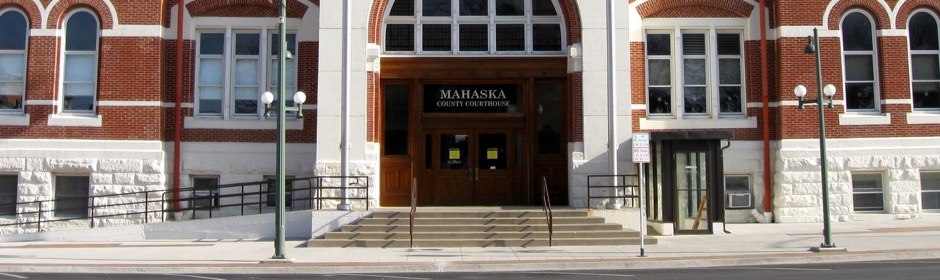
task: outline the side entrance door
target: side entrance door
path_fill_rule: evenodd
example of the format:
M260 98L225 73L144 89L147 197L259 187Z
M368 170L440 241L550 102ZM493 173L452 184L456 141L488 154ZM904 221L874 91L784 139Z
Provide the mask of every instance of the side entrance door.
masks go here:
M523 185L521 170L522 151L517 146L517 141L521 141L521 129L500 129L468 128L466 129L425 129L425 165L427 169L422 179L423 184L419 185L419 195L429 196L420 200L432 205L445 206L468 205L510 205L516 200L516 189Z
M676 229L678 233L709 233L712 222L709 213L709 205L715 205L708 201L713 198L708 196L711 190L708 166L707 151L679 150L674 153L676 176Z

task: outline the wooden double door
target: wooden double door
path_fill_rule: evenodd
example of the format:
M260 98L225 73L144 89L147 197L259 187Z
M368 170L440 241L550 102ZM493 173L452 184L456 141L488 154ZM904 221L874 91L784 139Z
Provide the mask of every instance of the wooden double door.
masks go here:
M446 206L469 205L510 205L522 203L524 199L524 171L525 152L523 145L523 128L471 128L425 128L424 133L424 172L418 172L421 183L421 204Z

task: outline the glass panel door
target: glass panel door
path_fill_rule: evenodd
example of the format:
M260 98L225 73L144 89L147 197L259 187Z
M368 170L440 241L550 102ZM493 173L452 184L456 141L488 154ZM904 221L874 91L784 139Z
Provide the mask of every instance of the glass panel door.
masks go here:
M708 211L708 185L706 165L706 151L678 151L675 153L676 171L677 203L676 226L679 231L707 231L710 226Z

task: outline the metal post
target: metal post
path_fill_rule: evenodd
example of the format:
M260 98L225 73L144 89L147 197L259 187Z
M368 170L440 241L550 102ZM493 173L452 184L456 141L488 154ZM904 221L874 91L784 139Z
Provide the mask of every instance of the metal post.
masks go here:
M343 34L342 39L343 49L342 62L343 66L342 79L342 115L341 128L342 132L341 149L341 173L342 201L337 207L338 210L352 210L348 201L348 197L349 155L349 122L350 114L349 110L350 86L350 41L351 2L348 0L344 0L343 9Z
M618 167L617 156L618 152L617 127L617 118L616 77L615 73L616 69L615 32L614 0L607 0L607 14L608 26L607 31L608 65L607 69L608 75L607 79L608 93L608 156L610 172L612 176L612 185L616 186L617 182ZM614 198L608 206L611 209L619 209L622 205ZM616 187L613 187L613 197L618 196L618 192Z
M835 246L832 242L831 238L830 215L829 211L828 188L828 182L826 148L825 123L823 101L823 94L821 66L820 52L821 48L819 44L818 29L814 27L814 42L816 46L815 57L816 62L817 88L818 93L817 98L817 104L819 123L819 131L820 151L822 190L824 229L824 242L819 246L822 248L834 248Z
M646 257L645 252L645 245L646 223L646 217L644 208L644 204L643 200L645 199L644 190L645 186L644 167L643 169L644 163L639 163L639 180L638 184L639 194L639 201L640 223L639 233L640 235L640 252L639 257Z
M277 106L278 106L277 121L277 141L276 148L277 152L276 161L276 175L277 187L276 191L275 236L275 253L272 259L286 259L285 252L285 199L285 140L286 136L285 127L286 104L285 100L286 96L286 67L287 45L286 22L287 15L286 0L281 0L279 6L280 13L279 24L278 79Z

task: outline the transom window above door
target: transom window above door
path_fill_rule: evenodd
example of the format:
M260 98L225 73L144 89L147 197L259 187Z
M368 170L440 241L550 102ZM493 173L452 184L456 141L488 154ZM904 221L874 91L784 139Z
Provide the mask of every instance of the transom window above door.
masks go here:
M557 2L553 0L393 0L387 12L383 29L383 45L385 53L396 54L469 54L473 55L488 54L563 54L565 50L563 21Z

